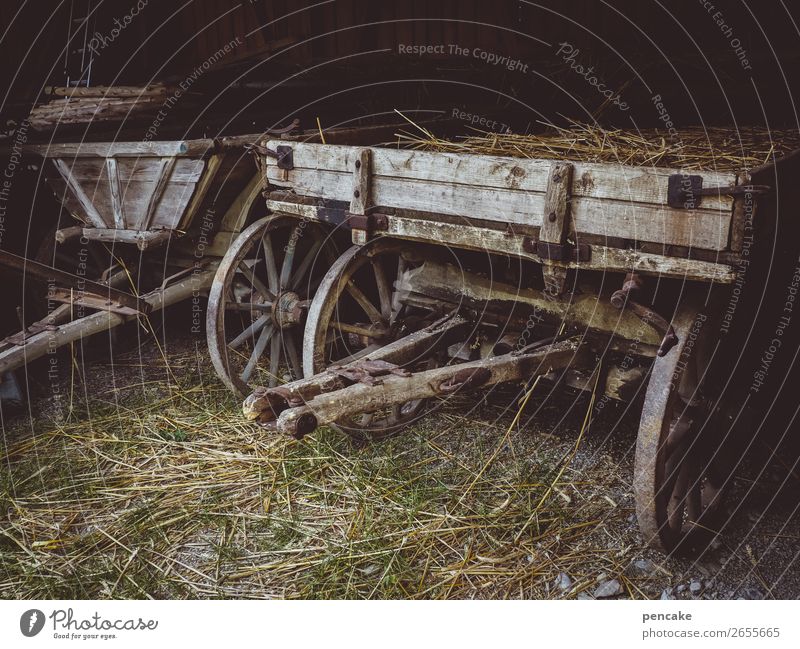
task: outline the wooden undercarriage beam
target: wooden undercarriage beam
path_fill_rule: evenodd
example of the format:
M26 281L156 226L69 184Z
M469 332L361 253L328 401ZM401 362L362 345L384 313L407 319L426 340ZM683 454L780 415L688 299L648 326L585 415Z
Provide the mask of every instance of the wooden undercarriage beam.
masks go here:
M385 363L380 372L370 371L370 366L361 369L358 363L351 367L353 380L359 376L357 370L362 369L362 377L347 387L327 390L308 400L277 413L263 393L254 392L245 402L243 408L245 416L279 432L300 438L317 428L357 414L372 412L411 401L469 391L505 382L526 379L572 365L580 366L592 362L593 356L588 346L571 339L476 361L412 373L393 364Z

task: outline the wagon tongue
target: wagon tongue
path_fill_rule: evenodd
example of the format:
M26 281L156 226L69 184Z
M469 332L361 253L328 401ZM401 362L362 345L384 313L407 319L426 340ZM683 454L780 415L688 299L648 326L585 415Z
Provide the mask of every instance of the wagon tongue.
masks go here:
M361 359L344 366L332 366L319 374L275 388L258 388L245 399L243 406L245 417L275 431L291 435L299 439L323 425L333 424L359 414L375 412L411 401L456 394L504 382L525 379L564 368L575 361L591 363L589 348L577 339L567 339L534 348L528 348L480 360L421 371L410 371L386 359ZM433 351L444 348L453 340L452 334L464 333L466 321L456 315L445 322L410 335L375 352L396 359L409 358L422 343L424 349Z

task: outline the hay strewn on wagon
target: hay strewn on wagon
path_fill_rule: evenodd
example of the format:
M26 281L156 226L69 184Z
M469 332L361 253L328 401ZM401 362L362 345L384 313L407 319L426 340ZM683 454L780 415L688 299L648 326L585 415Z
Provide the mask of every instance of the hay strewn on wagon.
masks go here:
M431 151L536 158L577 160L583 162L603 162L637 166L672 167L687 170L739 171L759 166L800 148L800 132L796 130L775 130L753 127L732 128L728 127L695 127L678 130L678 137L670 137L666 131L655 129L638 131L618 129L604 129L599 126L576 122L567 128L548 124L542 133L521 134L478 131L474 134L449 140L439 138L430 131L411 122L414 131L398 133L400 147Z

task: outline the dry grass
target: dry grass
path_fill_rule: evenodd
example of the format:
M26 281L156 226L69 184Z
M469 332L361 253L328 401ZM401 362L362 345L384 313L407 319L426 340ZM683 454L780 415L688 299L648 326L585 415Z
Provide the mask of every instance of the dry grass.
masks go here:
M100 389L62 423L37 422L32 432L22 420L16 431L7 431L3 449L0 596L20 598L270 597L379 598L568 597L593 589L603 575L622 579L630 596L641 597L648 584L625 572L636 550L611 538L608 523L624 527L631 512L627 478L607 455L591 455L579 472L573 465L588 400L571 398L561 404L534 393L519 424L497 405L464 414L475 400L446 406L401 437L357 448L340 433L326 429L301 442L269 435L243 421L237 401L225 392L193 354L171 359L171 380L149 379L120 388ZM562 570L576 582L567 594L553 589L553 581ZM532 427L528 418L535 413L559 424L554 431ZM159 363L134 360L135 371L155 371Z
M444 152L481 154L530 158L565 159L586 162L602 162L641 166L673 167L688 170L738 171L759 166L800 147L800 133L796 130L769 130L761 128L743 128L738 131L730 128L687 128L679 130L679 137L671 137L665 131L653 130L636 132L617 129L606 129L575 121L568 129L546 124L546 130L539 134L524 134L480 132L453 140L440 139L428 130L409 121L413 127L413 131L398 133L399 142L402 147Z

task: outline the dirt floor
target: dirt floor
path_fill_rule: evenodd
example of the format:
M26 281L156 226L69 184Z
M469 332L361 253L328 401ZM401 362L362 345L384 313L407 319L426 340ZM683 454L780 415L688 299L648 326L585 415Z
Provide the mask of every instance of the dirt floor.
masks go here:
M518 421L520 385L440 403L403 435L376 443L356 444L335 430L322 430L301 441L275 437L242 420L238 399L227 393L212 373L202 337L148 343L110 361L60 358L61 377L51 381L42 370L30 376L31 398L27 412L4 414L0 504L0 598L226 598L249 597L330 598L795 598L800 596L800 528L798 476L785 466L771 463L765 472L748 467L735 479L728 525L711 550L699 559L669 558L645 548L635 521L631 479L638 410L609 402L581 435L590 400L586 395L538 384Z

